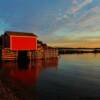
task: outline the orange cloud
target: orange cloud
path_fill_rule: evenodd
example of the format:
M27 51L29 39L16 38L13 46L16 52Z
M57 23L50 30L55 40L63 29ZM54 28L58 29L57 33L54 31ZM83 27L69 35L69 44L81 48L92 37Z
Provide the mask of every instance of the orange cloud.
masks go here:
M93 48L100 48L100 41L71 41L67 42L64 43L64 42L59 43L61 42L49 43L48 42L49 45L59 47L71 47L75 48L80 47Z

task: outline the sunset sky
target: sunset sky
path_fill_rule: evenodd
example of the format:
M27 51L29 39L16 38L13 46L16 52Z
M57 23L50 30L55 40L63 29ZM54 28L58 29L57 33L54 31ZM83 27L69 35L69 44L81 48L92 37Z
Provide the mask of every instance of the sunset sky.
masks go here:
M53 46L68 47L100 47L100 0L0 0L0 33L3 34L3 32L7 30L12 31L18 31L31 32L36 33L39 37L39 39Z

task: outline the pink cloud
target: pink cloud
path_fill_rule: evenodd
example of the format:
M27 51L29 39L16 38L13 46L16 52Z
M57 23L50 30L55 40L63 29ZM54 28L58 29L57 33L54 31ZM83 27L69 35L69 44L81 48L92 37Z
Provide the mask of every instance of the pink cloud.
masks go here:
M73 6L71 9L71 10L73 14L77 12L89 4L92 3L93 0L85 0L80 4L77 3L77 6ZM73 1L74 3L76 2L74 1ZM78 1L77 0L77 2L78 2Z
M73 0L72 3L74 4L78 4L78 1L77 0Z

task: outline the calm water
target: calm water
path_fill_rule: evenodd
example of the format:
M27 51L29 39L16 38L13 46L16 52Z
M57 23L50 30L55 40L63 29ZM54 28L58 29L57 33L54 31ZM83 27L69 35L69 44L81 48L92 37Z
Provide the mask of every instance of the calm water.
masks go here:
M100 99L100 54L80 54L82 55L74 54L75 55L70 54L68 55L61 55L59 59L55 59L47 60L46 61L40 60L28 63L24 63L19 64L12 62L6 62L1 64L0 73L0 78L3 84L12 90L13 94L17 95L20 97L19 95L24 95L25 97L32 96L33 100L72 100L70 99L76 100L83 99L81 100L91 99L93 100ZM17 91L16 89L17 87Z

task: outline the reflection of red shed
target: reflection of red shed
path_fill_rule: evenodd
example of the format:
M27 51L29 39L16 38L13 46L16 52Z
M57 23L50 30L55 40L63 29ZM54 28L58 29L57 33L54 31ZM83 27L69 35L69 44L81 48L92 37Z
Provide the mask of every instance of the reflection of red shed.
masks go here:
M10 48L10 50L36 50L37 48L37 36L32 33L17 32L12 32L9 31L5 32L5 33L3 37L3 48Z
M24 65L21 66L17 65L17 68L13 70L10 70L8 74L8 75L13 81L18 82L18 83L23 85L24 86L30 87L31 86L35 85L37 83L41 70L43 66L41 63L43 62L39 62L38 64L32 65L31 61L29 64L30 65L25 66L28 68L24 69L24 66ZM23 69L19 68L22 67ZM7 69L7 64L6 67ZM39 64L41 65L38 65Z
M39 76L39 72L36 68L31 70L24 70L26 71L21 70L23 71L19 70L13 71L13 69L10 73L10 77L14 80L19 81L19 83L23 83L21 84L27 86L31 86L35 84L36 84L37 81Z

